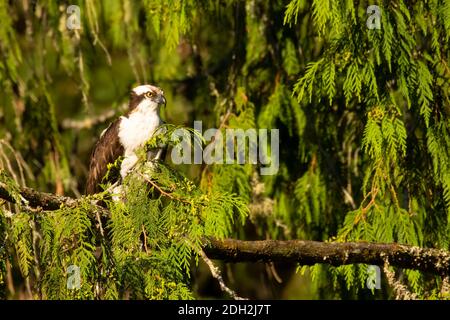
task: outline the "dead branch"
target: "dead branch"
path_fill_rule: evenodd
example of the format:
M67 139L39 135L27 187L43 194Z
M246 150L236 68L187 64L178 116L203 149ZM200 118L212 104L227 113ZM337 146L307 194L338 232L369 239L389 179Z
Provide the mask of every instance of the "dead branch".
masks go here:
M450 255L449 251L427 248L423 248L393 243L386 244L382 243L354 242L326 242L295 240L289 240L285 241L273 240L246 241L230 239L219 240L211 238L203 251L211 258L233 262L294 262L303 265L313 265L319 263L329 264L335 266L360 263L383 266L386 258L391 265L397 267L417 270L444 275L450 274Z

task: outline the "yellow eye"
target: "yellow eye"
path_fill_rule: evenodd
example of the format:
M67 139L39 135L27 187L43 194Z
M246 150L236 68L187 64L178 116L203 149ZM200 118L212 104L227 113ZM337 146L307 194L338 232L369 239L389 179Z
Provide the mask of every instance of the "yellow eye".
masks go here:
M146 92L145 95L146 98L152 98L154 95L154 93L150 91L148 92Z

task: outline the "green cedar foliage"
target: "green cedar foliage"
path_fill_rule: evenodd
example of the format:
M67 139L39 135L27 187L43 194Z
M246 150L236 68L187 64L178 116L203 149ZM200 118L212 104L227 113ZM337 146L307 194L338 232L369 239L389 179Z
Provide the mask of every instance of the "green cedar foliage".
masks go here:
M169 102L165 115L167 122L191 127L193 120L203 120L203 128L264 128L280 130L280 171L274 176L258 176L258 166L246 165L159 166L150 179L173 198L146 184L139 175L129 177L126 204L108 202L113 217L102 227L108 236L103 243L87 198L78 209L66 208L43 214L28 212L27 206L1 206L0 241L8 245L0 247L0 295L7 295L7 256L15 275L20 272L30 290L44 297L86 298L99 297L169 298L193 296L187 269L202 236L229 236L233 232L243 239L308 239L326 241L359 241L396 242L449 250L450 236L450 97L449 37L450 33L450 0L394 1L315 0L151 1L72 1L81 8L81 30L67 30L65 7L49 0L0 2L0 166L2 178L18 201L17 186L27 185L45 191L81 196L90 148L105 126L104 122L85 128L63 128L64 119L82 120L112 109L120 115L130 87L147 82L163 87ZM310 298L347 298L368 297L365 289L366 265L335 267L319 265L301 269L312 281ZM441 278L401 269L394 272L407 288L423 298L440 298ZM260 277L236 267L233 272L242 290L264 298ZM78 292L64 290L67 267L76 260L86 281ZM381 30L366 27L368 5L378 5L381 10ZM386 286L369 297L395 298ZM245 229L239 225L247 204L250 209ZM142 249L145 232L148 253ZM139 171L154 170L143 165Z
M341 186L352 207L344 216L337 233L337 241L356 241L393 242L449 249L450 213L448 174L450 160L448 152L448 93L450 74L448 70L448 22L444 19L449 14L447 1L428 1L411 3L404 1L378 2L381 12L381 29L369 30L364 23L368 17L365 13L366 2L354 7L353 1L312 1L311 8L293 0L287 7L285 23L305 24L311 21L323 49L308 62L294 86L294 94L303 108L317 109L320 104L329 108L320 108L320 112L339 113L335 123L341 146L337 159L347 173L347 179ZM308 195L312 187L321 195L320 185L309 178L309 170L298 182L296 195L301 204L311 202L305 209L305 216L308 220L318 205L316 192ZM343 266L330 271L334 274L342 274L349 290L366 270L357 266ZM435 279L426 278L417 272L406 272L406 278L410 290L424 297L423 287ZM346 195L356 187L362 190L350 198ZM328 155L319 156L319 162L328 161ZM362 138L355 141L355 134L359 134ZM329 115L324 121L336 117ZM360 287L366 286L363 280Z
M12 247L17 259L2 251L5 259L16 263L34 298L55 299L121 299L125 298L142 299L191 299L194 295L189 287L191 262L198 261L198 255L209 237L222 238L232 236L235 225L242 225L248 213L246 203L239 197L232 193L213 191L204 193L194 183L164 164L141 161L133 173L124 179L122 201L111 201L108 191L81 199L76 207L64 206L55 211L31 212L25 204L19 206L18 212L9 215L2 211L2 228L7 227L4 234L7 249ZM92 203L93 199L106 201L110 216L106 221L100 217L98 210ZM68 284L71 280L70 266L78 266L81 281L79 288L71 288ZM2 183L11 185L11 194L22 203L13 180L4 175ZM156 135L146 146L152 147L158 141L167 139ZM146 152L140 152L143 161Z

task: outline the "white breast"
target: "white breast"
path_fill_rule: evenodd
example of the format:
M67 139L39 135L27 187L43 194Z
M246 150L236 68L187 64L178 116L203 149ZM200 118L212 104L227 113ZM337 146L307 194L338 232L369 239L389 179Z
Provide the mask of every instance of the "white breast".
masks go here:
M122 116L119 131L119 139L125 150L125 155L132 153L138 148L144 145L151 137L155 131L162 122L157 112L150 110L145 111L139 110L134 111L128 118Z
M136 149L143 146L151 137L156 130L162 123L158 113L155 109L143 108L138 107L129 117L121 117L121 122L119 128L119 139L124 148L124 157L120 172L123 179L137 162L138 158L135 153Z

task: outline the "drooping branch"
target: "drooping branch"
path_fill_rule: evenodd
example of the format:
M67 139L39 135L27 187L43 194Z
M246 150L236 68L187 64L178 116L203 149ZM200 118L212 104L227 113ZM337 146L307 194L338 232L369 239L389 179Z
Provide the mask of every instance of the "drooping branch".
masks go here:
M84 119L80 120L66 119L63 120L61 125L63 129L74 129L78 130L85 129L89 129L97 124L106 122L108 120L112 118L117 114L115 110L107 110L106 112L97 116L93 117L88 117Z
M110 109L105 112L101 114L90 117L85 118L81 120L68 119L64 119L61 125L63 129L74 129L76 130L89 129L98 124L101 124L106 122L112 118L117 117L118 114L127 110L128 106L127 104L123 104L117 109L119 110Z
M383 266L386 260L392 266L429 272L446 276L450 275L450 252L431 248L423 248L393 243L386 244L380 243L356 242L324 242L297 240L289 240L285 241L273 240L246 241L230 239L219 240L215 239L206 239L204 247L204 251L209 258L233 262L291 262L303 265L313 265L319 263L325 263L335 266L359 263L378 265ZM81 200L37 191L30 188L21 188L20 193L23 198L28 201L28 206L41 208L45 210L57 210L63 205L74 207ZM0 198L10 202L15 202L14 198L4 185L0 183ZM102 211L102 215L107 215L107 210L97 205L94 200L94 205Z
M221 290L225 292L234 299L237 300L245 300L247 299L238 296L233 290L226 286L224 282L220 271L207 256L204 252L203 250L200 250L199 254L202 258L209 268L212 275L219 283Z

